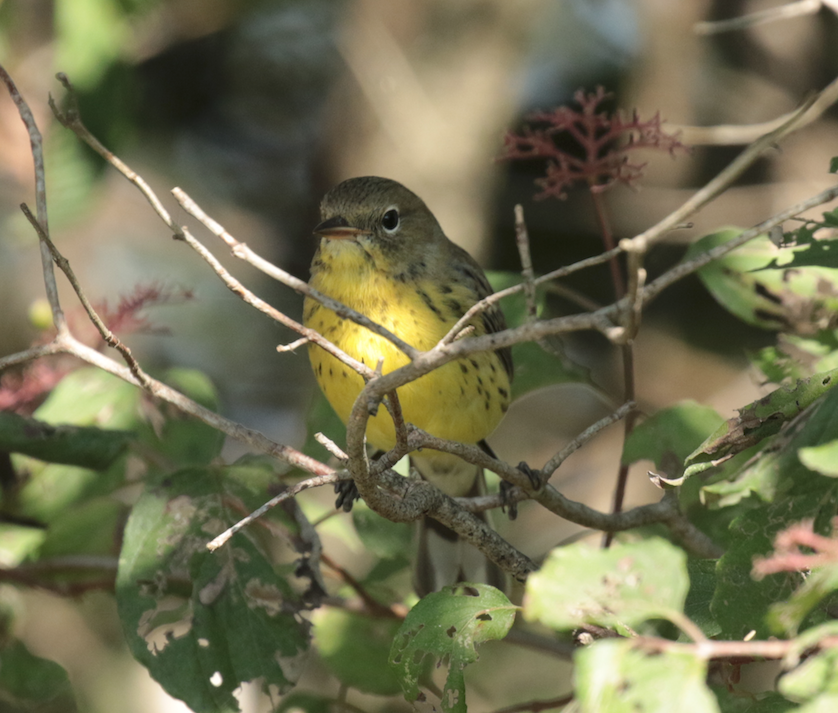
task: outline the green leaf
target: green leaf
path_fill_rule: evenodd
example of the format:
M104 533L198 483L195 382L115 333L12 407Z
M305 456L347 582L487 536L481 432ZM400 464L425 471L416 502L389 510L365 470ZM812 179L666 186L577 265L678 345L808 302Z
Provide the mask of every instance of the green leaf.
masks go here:
M59 382L44 403L36 410L35 415L38 419L54 425L67 424L81 426L92 426L117 430L134 431L142 419L137 415L138 389L117 377L95 368L84 368L70 373Z
M712 560L689 558L686 563L690 579L690 588L684 604L684 613L689 619L699 626L708 638L718 635L721 629L710 609L716 586L716 572L717 560Z
M690 477L711 467L720 459L743 451L778 433L784 425L796 417L819 398L831 390L838 382L838 368L799 381L792 386L782 386L764 397L739 410L739 415L726 421L686 458L687 467L685 477Z
M328 698L310 693L298 691L295 691L283 697L280 706L276 709L277 713L331 713L334 701Z
M795 636L808 615L825 599L835 594L838 589L838 565L826 565L811 571L798 589L786 601L779 601L771 605L768 615L768 621L771 627L775 632Z
M838 437L838 391L832 391L800 415L782 431L760 445L762 451L758 457L749 458L738 468L727 471L727 479L705 486L702 491L705 502L716 507L724 507L737 503L752 494L767 502L775 501L779 494L795 491L826 490L832 487L830 481L807 468L799 459L799 452L803 449L829 442Z
M166 404L153 405L146 402L143 406L147 416L140 429L140 434L151 447L165 457L173 467L180 467L209 464L220 455L224 440L224 434L205 423L189 416ZM209 378L197 370L174 368L163 373L161 380L211 411L216 411L218 407L217 394Z
M288 690L298 676L308 644L308 627L299 614L305 603L295 591L292 576L295 564L280 566L269 559L255 538L258 531L243 530L215 553L208 552L206 543L238 519L238 513L250 510L262 499L220 470L192 469L171 474L160 485L147 489L136 504L126 526L117 579L117 603L126 638L133 654L171 695L184 701L197 713L238 709L233 692L244 683L258 680L264 692L274 694Z
M713 692L716 696L723 713L788 713L798 710L796 706L782 696L772 691L759 694L749 693L743 696L741 692L720 687L713 687Z
M464 668L478 659L476 646L486 641L504 638L512 625L517 607L513 606L503 593L489 585L477 584L463 584L427 595L414 606L399 629L390 653L390 663L396 670L406 700L413 702L420 697L419 678L425 667L424 659L428 657L447 665L448 672L442 698L442 710L462 713L466 711Z
M63 428L70 426L132 432L141 448L157 456L141 463L137 457L132 461L134 476L166 472L181 465L209 463L219 455L224 435L167 405L155 405L135 387L99 369L81 369L66 376L34 414L40 421ZM48 523L67 509L87 499L109 494L125 485L128 465L125 458L118 458L102 471L78 466L46 463L16 454L13 459L17 472L27 474L24 483L7 501L7 509L15 515L33 518ZM191 370L171 370L163 378L208 408L215 405L215 393L205 376Z
M838 650L832 648L818 652L810 656L794 669L780 677L778 687L780 692L787 698L793 701L800 702L807 701L824 693L832 694L838 702Z
M714 409L699 404L694 401L684 401L671 407L659 411L636 426L624 445L622 460L623 464L629 464L645 459L653 461L658 469L664 468L664 457L670 453L680 464L713 432L724 422Z
M838 157L831 157L829 165L829 173L838 173Z
M798 456L801 462L808 468L825 476L832 477L838 477L838 440L835 440L816 446L805 447L798 450Z
M816 239L804 245L799 245L793 248L785 249L791 254L778 256L767 268L782 268L782 272L804 268L825 268L816 272L826 279L825 287L834 282L834 276L830 275L828 270L838 268L838 240L831 239ZM818 287L805 284L799 286L799 292L814 296L819 294L828 299L829 295L825 290L818 290Z
M26 418L10 412L0 412L0 451L22 453L43 461L78 466L95 470L105 469L123 453L132 437L131 433L125 431L105 430L101 428L53 425L31 418Z
M753 272L768 265L779 253L779 249L765 236L760 236L698 270L698 275L712 296L726 309L747 323L767 329L778 329L784 325L784 316L774 293L783 289L778 275L775 280L767 274L758 279ZM682 261L686 262L718 246L729 242L741 234L743 229L728 228L703 237L691 245Z
M561 631L572 629L586 623L627 631L626 627L632 628L649 619L668 618L675 612L682 613L689 586L685 552L663 539L654 538L635 543L614 545L608 550L594 549L583 543L553 549L542 568L529 577L524 602L524 616L529 620L536 620L553 629Z
M514 369L514 378L512 384L512 398L516 399L536 389L552 385L568 383L591 383L591 377L588 369L574 363L562 353L560 343L551 339L549 351L539 344L530 342L513 345L512 350ZM525 324L528 319L528 310L525 295L523 291L504 298L499 302L508 326L513 327ZM520 273L496 271L488 271L487 276L494 290L499 291L519 284L523 281ZM545 290L539 287L536 291L536 316L541 316L545 307Z
M3 710L62 711L67 713L77 710L67 673L58 663L33 655L21 641L13 639L5 642L0 650L0 697L4 701Z
M326 665L343 685L368 693L380 695L396 695L402 690L395 672L388 664L390 650L401 623L398 619L385 619L361 615L336 609L327 609L320 612L315 619L315 645L320 656Z
M39 550L39 558L51 557L76 556L86 554L114 555L122 538L122 530L127 513L127 506L108 495L79 503L56 514L49 524L44 541ZM66 573L57 575L66 578Z
M729 311L747 323L766 329L810 334L829 320L838 308L838 271L829 268L838 266L834 241L816 240L786 248L777 247L767 236L760 236L700 269L698 274L713 297ZM704 237L691 246L684 259L689 260L740 235L741 229L730 228Z
M681 713L720 713L716 698L706 686L707 666L704 660L689 654L669 652L665 655L648 655L637 649L631 640L605 639L579 650L575 655L575 687L581 713L670 713L676 709Z
M153 403L137 388L116 377L97 369L81 369L67 375L55 388L47 400L34 414L38 419L54 425L92 426L134 432L141 443L164 456L173 467L207 464L219 455L225 437L213 428L191 417L187 417L172 406ZM210 410L216 410L218 405L217 395L209 379L202 373L194 370L175 368L164 373L160 379Z
M546 351L539 343L526 342L517 344L512 347L515 374L512 384L512 398L516 399L534 390L553 385L571 383L591 384L591 378L588 370L573 363L564 355Z
M57 0L55 7L55 22L57 39L55 65L70 76L74 83L81 87L92 87L101 77L108 65L118 59L127 38L128 27L117 3L112 0Z
M803 581L799 573L782 573L767 576L757 581L751 575L754 558L767 556L773 550L775 534L793 523L809 518L815 520L815 530L824 533L829 532L831 519L838 513L838 488L831 479L820 479L831 486L827 489L818 489L779 499L774 503L753 509L736 519L731 526L732 534L731 545L719 562L716 573L718 582L711 606L711 612L722 628L722 638L740 640L753 630L759 638L765 638L772 634L768 617L769 608L777 602L786 601Z

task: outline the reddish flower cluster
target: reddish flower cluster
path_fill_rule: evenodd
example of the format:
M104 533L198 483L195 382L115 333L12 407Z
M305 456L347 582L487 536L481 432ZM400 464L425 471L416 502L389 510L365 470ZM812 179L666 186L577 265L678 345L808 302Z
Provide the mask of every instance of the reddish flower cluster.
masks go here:
M76 360L59 355L29 364L21 370L4 373L0 378L0 410L8 410L23 414L31 414L60 380L77 365ZM150 307L181 302L193 298L193 293L188 290L171 288L159 284L137 285L132 293L121 297L116 307L112 309L105 300L94 307L108 329L121 336L132 333L149 333L164 334L168 332L167 328L155 326L143 312ZM104 348L104 342L84 312L80 308L67 316L73 325L73 332L83 341L96 348ZM46 343L53 335L48 332L37 342Z
M649 148L667 151L672 155L677 151L689 151L676 135L665 133L659 113L647 121L641 121L635 110L629 117L619 112L611 115L599 110L602 103L612 96L599 86L594 93L588 94L579 89L573 97L580 108L559 107L549 112L537 112L527 117L531 122L545 124L545 128L524 128L522 135L508 132L504 139L505 150L502 159L547 159L546 176L535 182L542 190L535 198L541 199L551 196L564 200L567 191L575 182L584 181L593 192L601 192L618 182L634 188L641 177L646 164L630 161L630 154L638 149ZM562 134L568 134L581 149L581 155L575 155L558 146L556 140Z
M192 299L194 296L191 290L171 288L160 284L153 283L146 285L138 285L131 294L121 296L117 306L112 310L105 300L95 308L108 329L117 334L146 333L167 334L168 330L164 327L155 326L143 312L147 309L155 306L176 304Z
M813 532L813 521L807 520L793 525L777 534L774 545L775 550L771 556L755 559L753 569L754 575L758 577L781 572L797 572L810 570L820 566L838 564L838 517L832 521L833 537L826 537Z

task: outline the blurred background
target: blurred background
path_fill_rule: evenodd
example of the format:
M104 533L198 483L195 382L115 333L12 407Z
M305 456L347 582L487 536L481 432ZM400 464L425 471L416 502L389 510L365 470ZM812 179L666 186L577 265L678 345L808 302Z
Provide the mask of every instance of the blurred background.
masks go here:
M31 106L46 141L48 195L52 236L94 301L113 304L140 284L192 291L196 299L155 309L151 320L171 334L133 334L126 340L148 369L177 364L201 369L214 378L227 415L295 447L306 437L305 415L314 393L305 352L278 355L274 347L295 337L238 301L185 245L174 242L138 191L53 120L46 99L65 95L53 76L64 71L78 89L83 119L93 133L148 181L180 223L193 223L168 194L180 186L231 233L272 261L306 279L319 199L332 185L349 176L373 174L396 178L424 198L449 236L491 269L519 270L513 232L513 205L524 205L536 271L545 272L600 252L601 244L588 193L572 191L566 200L533 201L540 162L498 162L505 130L522 127L529 112L571 102L574 91L602 86L614 93L613 106L663 117L688 145L701 135L691 127L761 124L790 111L838 74L838 19L829 9L722 33L700 33L703 24L780 6L779 2L736 0L322 0L0 0L0 59ZM746 351L770 342L773 335L743 326L716 306L693 277L670 289L647 313L636 347L638 396L647 413L687 397L715 407L725 418L760 394L758 379L747 367ZM34 651L67 667L87 711L178 710L124 651L111 599L97 594L72 601L30 592L20 635ZM650 278L677 262L689 241L727 224L749 226L829 185L828 160L838 153L837 113L830 111L759 162L731 189L649 257ZM502 459L539 464L621 400L621 370L616 352L599 335L578 335L563 344L570 358L591 370L591 383L551 387L529 394L515 404L491 441ZM25 349L39 333L31 320L43 295L37 240L17 206L34 202L31 148L17 113L4 91L0 96L0 355ZM677 158L651 153L641 191L616 187L605 195L617 238L634 236L676 208L742 149L709 143ZM552 481L568 496L599 508L609 507L623 430L618 425L567 461ZM517 524L500 526L513 543L535 558L579 529L526 505ZM226 255L218 241L194 224L193 230L254 292L295 317L302 311L300 297ZM580 273L566 283L604 305L614 294L606 270ZM554 696L554 674L533 663L518 684ZM641 469L630 479L629 506L660 498ZM510 692L492 690L490 680L475 711L504 705ZM507 660L487 646L480 665L489 671ZM75 299L65 290L64 309L74 311ZM555 313L569 308L556 297ZM231 443L230 458L243 451Z

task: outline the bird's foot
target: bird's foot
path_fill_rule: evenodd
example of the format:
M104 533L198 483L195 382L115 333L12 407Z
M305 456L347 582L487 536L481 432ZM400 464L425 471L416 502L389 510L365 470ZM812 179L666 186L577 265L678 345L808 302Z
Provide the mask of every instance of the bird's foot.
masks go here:
M519 471L526 475L531 485L533 490L539 490L543 484L542 474L538 470L532 469L526 462L522 461L517 466Z
M335 483L334 490L338 497L335 504L336 509L351 512L354 502L361 497L353 480L343 480Z
M517 501L511 500L509 495L515 486L505 480L501 480L499 487L499 493L501 497L501 511L507 514L509 519L511 521L516 519L518 514Z

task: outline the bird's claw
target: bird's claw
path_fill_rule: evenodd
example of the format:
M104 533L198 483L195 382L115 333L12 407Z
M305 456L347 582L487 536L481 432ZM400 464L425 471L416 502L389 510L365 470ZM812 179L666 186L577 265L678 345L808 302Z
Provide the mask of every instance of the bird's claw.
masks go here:
M335 483L334 490L338 497L335 504L336 509L351 512L354 502L361 497L353 480L343 480Z
M511 500L509 495L515 486L502 479L499 485L499 492L501 499L501 511L507 514L510 521L516 520L518 514L517 501Z
M519 471L526 475L531 485L533 490L539 490L543 485L541 473L539 471L532 469L526 462L522 461L517 466Z

